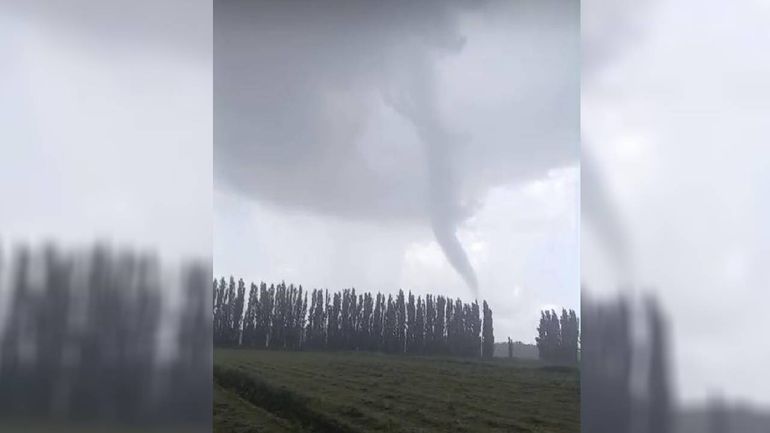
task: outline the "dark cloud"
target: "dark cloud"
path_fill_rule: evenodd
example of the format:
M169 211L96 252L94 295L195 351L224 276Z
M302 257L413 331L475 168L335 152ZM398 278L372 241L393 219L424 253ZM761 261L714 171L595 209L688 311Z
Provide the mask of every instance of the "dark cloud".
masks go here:
M84 0L53 1L49 0L12 0L3 2L3 13L21 22L27 22L61 38L72 38L71 44L82 48L89 47L114 52L141 53L156 51L175 59L185 59L197 62L210 62L212 45L212 5L210 0L104 0L100 1Z
M429 221L446 256L472 289L476 284L473 272L454 232L492 185L544 176L549 169L576 163L578 155L578 3L561 1L487 2L269 2L223 1L216 4L214 53L215 183L253 199L288 208L355 219L383 221ZM472 66L483 80L446 76L464 67L447 63L473 52L480 60ZM459 87L459 101L448 101L447 94Z

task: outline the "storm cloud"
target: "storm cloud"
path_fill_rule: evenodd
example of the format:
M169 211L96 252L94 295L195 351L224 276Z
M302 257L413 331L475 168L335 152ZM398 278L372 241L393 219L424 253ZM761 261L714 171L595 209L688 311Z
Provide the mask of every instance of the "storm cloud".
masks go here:
M474 273L456 236L457 227L471 215L490 187L546 177L548 170L577 164L579 148L578 2L550 1L490 2L266 2L222 1L216 5L214 91L215 188L231 190L248 198L282 208L357 220L430 225L448 260L474 291L476 285Z

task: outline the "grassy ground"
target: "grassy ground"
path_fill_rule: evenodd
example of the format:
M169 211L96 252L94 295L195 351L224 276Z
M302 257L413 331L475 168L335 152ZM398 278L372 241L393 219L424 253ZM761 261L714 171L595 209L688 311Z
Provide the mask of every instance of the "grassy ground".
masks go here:
M520 362L505 360L483 361L400 356L365 353L338 353L284 352L217 349L215 353L214 433L277 432L475 432L579 432L579 376L576 369L545 367L535 362Z

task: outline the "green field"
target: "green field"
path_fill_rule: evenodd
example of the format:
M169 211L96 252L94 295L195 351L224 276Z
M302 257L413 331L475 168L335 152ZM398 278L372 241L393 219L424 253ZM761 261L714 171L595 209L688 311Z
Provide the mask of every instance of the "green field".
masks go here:
M536 362L501 360L487 361L345 352L341 353L288 352L216 349L214 357L214 433L278 432L543 432L579 432L579 375L576 369L543 366Z

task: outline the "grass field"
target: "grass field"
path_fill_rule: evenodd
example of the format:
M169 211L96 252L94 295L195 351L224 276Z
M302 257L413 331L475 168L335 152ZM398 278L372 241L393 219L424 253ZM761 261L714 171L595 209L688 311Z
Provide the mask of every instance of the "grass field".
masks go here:
M214 433L289 432L533 432L579 432L579 375L576 369L543 366L536 362L497 360L486 362L470 360L399 356L349 352L339 353L287 352L216 349L214 357Z

